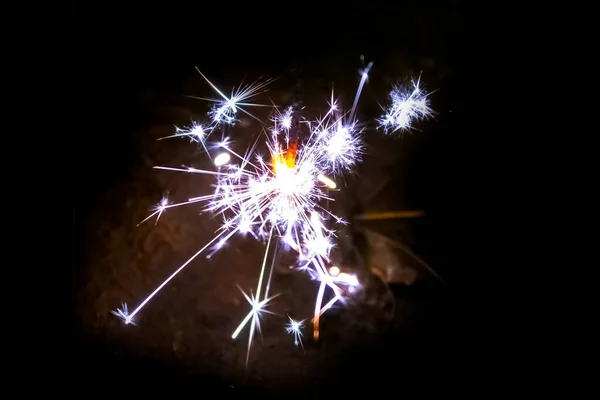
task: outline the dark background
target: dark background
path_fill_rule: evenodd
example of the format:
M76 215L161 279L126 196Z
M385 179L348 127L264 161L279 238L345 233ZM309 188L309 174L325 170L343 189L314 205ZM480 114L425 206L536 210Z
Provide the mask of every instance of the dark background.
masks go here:
M76 162L86 166L85 174L72 177L78 188L74 195L74 289L75 299L73 375L97 388L109 382L125 390L139 391L151 386L175 383L193 386L199 396L205 390L241 391L245 386L275 390L285 387L268 379L235 381L205 369L132 350L126 343L108 339L86 325L79 295L93 265L94 244L102 239L97 222L115 218L114 226L123 225L116 212L126 195L115 195L119 187L135 181L148 145L142 137L152 123L169 124L170 115L155 116L153 105L180 101L181 96L207 89L194 70L195 65L229 88L245 77L277 76L276 91L293 85L299 75L307 87L313 85L317 92L333 80L347 94L346 103L351 102L362 55L375 63L362 103L370 114L369 98L383 100L390 82L423 73L423 83L433 91L432 104L437 113L435 120L423 124L412 139L408 172L402 175L403 206L425 209L429 217L412 228L415 247L441 273L447 284L444 288L417 285L407 296L431 305L414 325L386 332L370 343L358 345L328 361L321 378L303 384L303 389L349 392L367 387L383 392L390 390L444 391L451 387L465 385L474 375L471 353L477 345L465 314L463 301L469 240L467 212L472 191L465 183L470 149L463 147L471 132L466 106L469 99L467 77L474 66L468 23L469 12L461 2L420 3L406 2L327 5L291 3L274 6L251 4L200 5L169 3L89 6L75 3L74 72L79 114L86 117L86 133L77 140ZM149 187L147 195L160 196L160 187ZM204 359L198 364L210 364L210 359ZM199 102L196 116L203 111Z

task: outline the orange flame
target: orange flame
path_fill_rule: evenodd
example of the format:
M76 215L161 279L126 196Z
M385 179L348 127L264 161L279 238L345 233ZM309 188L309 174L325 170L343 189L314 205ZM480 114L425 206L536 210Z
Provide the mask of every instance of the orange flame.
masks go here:
M285 153L275 155L272 160L272 164L273 172L277 175L277 165L285 165L287 168L292 169L295 167L296 154L297 150L297 142L292 141L289 146Z

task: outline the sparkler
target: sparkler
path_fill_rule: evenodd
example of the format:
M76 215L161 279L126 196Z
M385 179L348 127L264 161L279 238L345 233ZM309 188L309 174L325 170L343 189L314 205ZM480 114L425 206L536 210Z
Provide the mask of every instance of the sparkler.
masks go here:
M126 304L112 312L127 324L133 324L136 316L162 289L197 257L206 252L208 258L217 251L236 233L248 234L267 242L255 294L242 293L252 308L231 335L234 340L249 323L247 363L255 332L260 330L260 319L263 314L272 313L265 308L276 295L268 297L274 261L263 289L272 239L278 238L298 253L299 268L320 282L313 317L313 338L318 339L320 316L348 294L360 286L356 276L342 272L338 266L331 266L330 251L334 244L335 230L326 226L328 222L346 223L322 205L324 200L332 200L327 193L337 187L334 178L344 171L350 170L358 162L363 151L361 139L363 131L355 117L358 101L373 63L369 63L363 71L352 108L348 113L342 113L332 91L328 112L315 121L304 120L290 107L281 111L277 107L254 103L252 99L265 91L269 80L238 87L228 97L199 70L200 74L218 95L218 99L203 99L215 103L208 114L210 122L204 125L196 123L185 129L177 128L174 134L167 137L187 137L200 144L209 153L208 137L221 125L236 125L238 111L259 120L246 109L253 107L274 107L270 128L261 135L243 155L234 151L227 137L215 144L220 153L212 160L217 170L160 166L154 168L169 171L211 175L217 179L214 192L179 203L170 203L166 198L140 224L155 216L157 221L166 209L194 203L205 203L204 210L223 217L223 222L212 239L170 275L130 313ZM412 94L403 97L396 91L392 91L392 105L388 113L390 117L381 124L399 129L410 124L412 118L422 117L430 112L425 96L418 92L418 81ZM293 333L295 344L303 347L301 339L304 320L298 322L288 317L287 333ZM265 137L269 158L262 158L257 150L260 137ZM335 294L327 304L322 305L327 287ZM308 134L302 137L299 133L302 127L307 127Z

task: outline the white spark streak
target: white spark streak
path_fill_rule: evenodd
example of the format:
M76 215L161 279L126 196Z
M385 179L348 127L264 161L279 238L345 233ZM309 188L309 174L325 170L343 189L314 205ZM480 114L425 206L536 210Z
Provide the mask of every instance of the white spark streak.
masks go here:
M112 313L123 319L126 324L131 323L136 314L167 284L199 255L211 245L225 234L225 230L215 237L196 253L191 257L159 285L152 293L147 296L131 314L128 313L126 304L124 304L122 309L118 309ZM227 239L233 235L237 231L233 230L224 238Z
M250 351L254 334L257 329L260 333L260 318L263 313L272 313L264 308L267 303L276 296L268 298L267 299L265 291L265 299L260 300L263 279L271 241L273 234L273 228L272 226L269 236L264 255L256 291L256 296L248 296L242 290L242 293L252 307L251 311L246 316L232 334L232 339L235 339L247 323L251 320L251 324L248 341L248 346L246 359L246 363L248 363Z

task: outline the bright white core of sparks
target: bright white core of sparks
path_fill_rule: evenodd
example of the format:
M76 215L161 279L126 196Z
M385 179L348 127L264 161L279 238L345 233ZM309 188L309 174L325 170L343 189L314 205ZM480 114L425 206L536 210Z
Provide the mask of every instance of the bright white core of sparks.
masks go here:
M214 160L214 163L216 167L222 166L228 163L231 159L231 157L229 153L227 152L222 152L224 153L220 153Z

